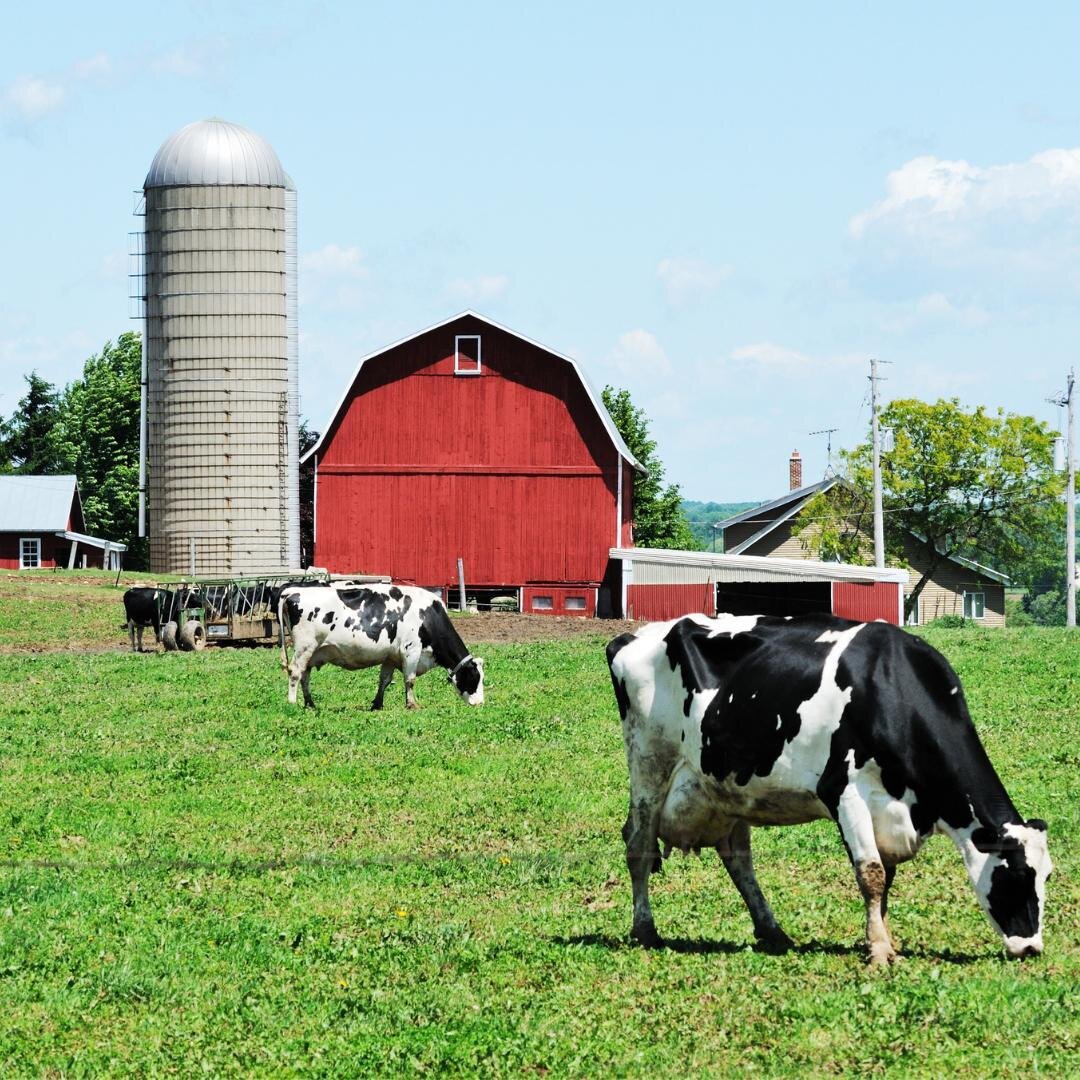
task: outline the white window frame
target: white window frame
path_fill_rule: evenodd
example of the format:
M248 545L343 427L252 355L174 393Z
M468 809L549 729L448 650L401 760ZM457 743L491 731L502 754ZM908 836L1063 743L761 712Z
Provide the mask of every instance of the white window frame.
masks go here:
M19 546L19 565L20 569L40 569L42 565L41 544L41 537L20 537ZM36 552L36 562L32 565L28 565L25 558L25 545L33 545Z
M460 375L478 375L482 373L481 349L482 344L480 335L476 334L469 335L456 335L454 350L454 373ZM462 358L460 349L462 341L476 341L476 352L475 367L463 367L461 363Z
M530 604L530 610L545 611L549 612L555 610L554 598L553 594L541 594L543 595L534 594L531 599Z
M915 602L911 612L906 621L906 625L916 626L921 624L922 592L915 598Z
M963 613L965 618L969 618L973 620L978 620L985 619L986 615L985 596L985 591L971 591L965 590L963 593ZM968 600L970 596L972 599L972 610L975 611L976 603L981 610L979 614L968 614L969 605Z
M563 605L566 611L570 612L587 611L587 598L583 595L573 594L565 596Z

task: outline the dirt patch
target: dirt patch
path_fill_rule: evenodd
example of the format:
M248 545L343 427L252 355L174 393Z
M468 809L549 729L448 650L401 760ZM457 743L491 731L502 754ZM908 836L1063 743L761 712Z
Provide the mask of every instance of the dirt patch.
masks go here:
M468 645L477 642L501 643L506 642L534 642L589 637L601 637L607 640L623 633L635 630L642 624L636 621L564 616L533 615L509 612L483 612L467 616L454 616L455 626Z

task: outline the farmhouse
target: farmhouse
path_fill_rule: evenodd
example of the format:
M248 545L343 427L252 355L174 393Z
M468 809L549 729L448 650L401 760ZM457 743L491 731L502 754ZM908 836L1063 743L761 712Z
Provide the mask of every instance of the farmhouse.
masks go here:
M321 438L302 460L314 466L314 562L335 572L389 574L395 581L425 587L446 596L458 586L460 559L467 596L483 604L498 596L512 596L526 613L610 614L610 594L600 592L611 548L632 545L631 505L635 472L641 470L577 362L469 310L362 358Z
M86 535L80 493L75 475L42 476L38 475L0 476L0 569L30 569L80 566L119 569L126 544Z
M910 533L903 537L904 558L911 569L911 585L915 584L927 568L933 567L930 578L923 588L907 621L911 624L923 624L949 613L977 620L985 626L1003 626L1005 621L1004 594L1007 578L999 572L964 558L934 556L926 542ZM802 485L801 463L796 452L792 457L789 471L791 490L780 497L718 523L717 528L722 531L724 553L739 556L757 556L786 561L808 559L810 555L799 539L794 524L800 512L815 495L835 490L841 482L835 475L809 485Z

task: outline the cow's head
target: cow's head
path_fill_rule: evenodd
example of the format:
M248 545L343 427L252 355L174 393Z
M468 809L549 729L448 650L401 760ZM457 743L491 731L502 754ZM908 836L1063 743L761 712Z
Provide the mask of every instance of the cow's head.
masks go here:
M981 903L991 921L1002 936L1009 957L1020 958L1041 953L1043 948L1042 929L1046 882L1054 867L1048 852L1045 822L1033 818L1025 823L1008 824L998 827L978 827L971 835L972 844L986 859L977 877L976 888Z
M483 677L483 670L484 660L468 654L449 672L448 679L465 701L471 705L482 704L484 700Z

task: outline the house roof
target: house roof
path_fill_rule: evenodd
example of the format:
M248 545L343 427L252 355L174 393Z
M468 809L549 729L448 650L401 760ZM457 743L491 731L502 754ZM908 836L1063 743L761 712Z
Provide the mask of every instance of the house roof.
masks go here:
M74 499L80 499L75 475L42 476L38 475L0 475L0 532L33 531L62 531L67 529Z
M725 530L729 526L766 517L776 510L778 515L765 521L762 528L733 548L726 554L738 555L769 534L782 523L797 515L809 500L818 493L828 490L838 482L837 477L828 477L814 484L791 490L781 497L755 507L717 523L718 529Z
M301 458L302 463L318 453L329 433L335 427L348 401L351 390L364 366L367 362L419 337L466 317L470 317L543 351L569 364L577 376L606 431L621 457L639 472L646 473L645 469L632 454L611 418L599 395L576 360L504 326L472 310L468 309L451 317L398 340L362 357L346 385L345 390L327 422L319 439Z
M840 482L839 478L834 476L804 487L787 492L784 496L762 504L717 523L717 528L723 531L730 526L760 517L765 518L775 510L776 516L768 518L760 529L725 554L740 555L784 523L797 515L814 495L828 490ZM1010 578L1000 572L969 559L956 555L949 556L936 549L938 553L948 560L1002 584L1009 584ZM926 537L912 531L911 535L924 544L928 544Z

